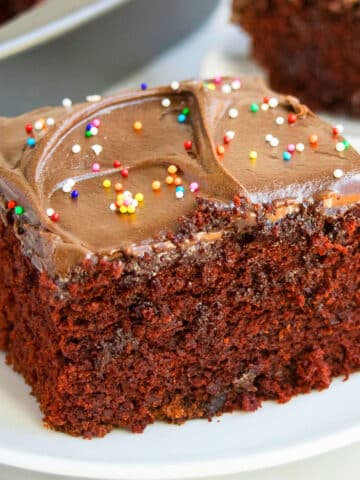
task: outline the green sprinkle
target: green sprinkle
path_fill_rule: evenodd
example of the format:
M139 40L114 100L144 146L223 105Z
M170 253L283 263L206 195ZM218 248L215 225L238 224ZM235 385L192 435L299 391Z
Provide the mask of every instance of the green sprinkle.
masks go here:
M86 138L87 137L91 137L92 135L91 131L89 130L88 129L85 133Z
M24 207L22 206L15 206L15 209L14 210L16 215L22 215L24 212Z
M182 112L183 114L187 116L188 114L189 116L190 111L191 110L187 107L183 109Z
M349 144L348 140L344 139L342 143L344 144L346 150L347 149L350 147L350 142Z
M252 103L250 107L250 111L253 113L255 113L259 111L259 107L258 104L254 103Z

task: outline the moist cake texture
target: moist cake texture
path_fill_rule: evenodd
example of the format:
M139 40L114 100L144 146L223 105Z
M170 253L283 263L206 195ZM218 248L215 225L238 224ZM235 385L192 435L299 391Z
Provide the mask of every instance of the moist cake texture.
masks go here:
M210 418L225 411L257 409L266 398L284 402L297 394L328 387L334 376L347 375L360 368L360 158L342 135L342 127L325 124L295 98L273 93L257 78L217 78L205 81L174 82L171 86L127 92L106 98L90 96L87 103L43 108L12 119L0 119L0 345L14 369L23 375L38 400L46 426L83 437L102 436L116 426L138 432L157 419L180 423L191 418Z
M275 89L297 95L312 108L320 110L331 110L360 116L360 31L360 0L233 0L232 21L245 29L252 36L252 53L257 62L265 68L268 73L271 86Z

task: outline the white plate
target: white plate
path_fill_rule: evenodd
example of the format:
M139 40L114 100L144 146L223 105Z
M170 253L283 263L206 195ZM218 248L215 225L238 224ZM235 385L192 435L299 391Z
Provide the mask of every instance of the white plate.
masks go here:
M227 414L210 422L203 420L190 421L181 426L168 425L160 422L148 427L143 434L138 435L118 430L111 433L102 439L84 440L45 429L41 423L41 415L34 399L20 377L4 364L4 355L0 354L0 463L37 471L67 475L109 479L159 479L192 478L220 474L236 473L285 463L325 452L360 440L360 412L358 398L360 387L360 374L353 374L346 383L339 379L335 380L330 388L325 391L299 396L283 406L268 401L256 413L241 413Z

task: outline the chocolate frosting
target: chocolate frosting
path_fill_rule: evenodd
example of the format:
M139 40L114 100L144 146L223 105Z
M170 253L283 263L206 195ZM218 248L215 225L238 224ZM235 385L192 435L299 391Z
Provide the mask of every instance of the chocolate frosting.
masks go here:
M160 232L177 230L179 217L196 212L197 197L210 200L222 205L230 205L235 195L246 198L250 206L272 203L285 199L301 202L334 195L343 206L360 200L360 157L350 146L340 153L335 147L344 138L333 135L332 126L320 120L294 98L278 95L267 89L260 79L246 78L240 81L224 78L206 81L189 81L181 83L178 88L165 87L122 93L95 102L66 107L47 107L13 119L0 119L0 189L3 195L3 212L7 201L12 200L24 207L25 213L17 219L22 225L21 239L24 251L38 268L54 276L64 276L87 255L112 256L135 245L150 244ZM119 182L133 195L143 193L144 201L139 203L134 214L119 213L114 185ZM53 118L56 124L39 129L32 135L37 142L34 148L27 147L25 125ZM176 177L181 178L185 195L176 199L175 186L165 184L171 164L177 167ZM288 162L282 157L290 145L304 144L303 153L295 151ZM86 127L95 119L100 120L97 135L85 137ZM63 190L70 178L79 194L76 199ZM269 134L278 139L279 145L274 147L264 138ZM59 214L59 221L53 221L48 215L49 208ZM160 190L154 191L151 184L155 179L161 182ZM310 144L310 135L318 136L318 142ZM134 122L141 122L143 128L136 130L133 126ZM190 150L184 147L185 140L193 142ZM103 180L110 180L111 188L104 188ZM98 163L101 170L93 172L93 163ZM341 171L340 179L334 177L334 170ZM170 99L169 106L162 106L163 99ZM81 150L74 154L73 145L79 145ZM282 126L277 123L278 116L284 119ZM121 171L128 169L128 177L123 177ZM288 122L288 114L293 114L293 123ZM194 191L194 182L200 186L198 192ZM179 118L185 107L190 111ZM114 161L120 162L122 167L114 166Z

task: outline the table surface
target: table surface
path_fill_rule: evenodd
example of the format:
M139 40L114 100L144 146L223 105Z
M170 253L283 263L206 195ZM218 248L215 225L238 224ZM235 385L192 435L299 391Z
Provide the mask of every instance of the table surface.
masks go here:
M229 0L222 0L214 14L197 32L177 46L168 51L160 57L155 59L142 69L121 82L119 85L113 86L110 91L121 87L137 86L143 81L147 81L149 85L164 84L176 79L187 78L206 74L211 70L206 62L206 58L212 57L210 62L214 63L214 58L219 58L219 52L225 52L230 61L248 48L248 39L239 33L237 28L228 24L227 19L229 12ZM360 463L360 443L332 452L298 462L255 472L244 473L223 477L229 480L303 480L306 478L321 480L339 480L343 477L345 471L347 480L358 480ZM30 472L16 468L0 465L0 479L15 480L76 480L60 475L51 475L34 472ZM248 68L252 74L257 72L257 67L250 63ZM218 476L215 480L220 480Z

